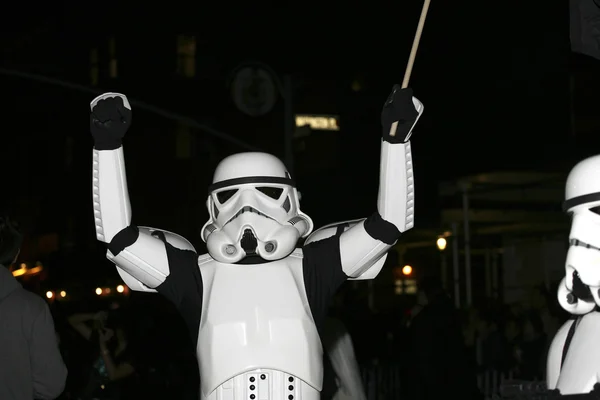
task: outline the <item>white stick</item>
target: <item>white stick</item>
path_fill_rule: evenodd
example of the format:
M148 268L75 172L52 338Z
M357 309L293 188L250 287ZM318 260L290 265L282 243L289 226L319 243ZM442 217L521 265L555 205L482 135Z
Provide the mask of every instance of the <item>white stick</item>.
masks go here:
M431 0L424 0L424 2L420 18L418 24L412 47L407 66L405 72L403 81L402 86L403 89L408 87L415 59L423 29L430 3Z

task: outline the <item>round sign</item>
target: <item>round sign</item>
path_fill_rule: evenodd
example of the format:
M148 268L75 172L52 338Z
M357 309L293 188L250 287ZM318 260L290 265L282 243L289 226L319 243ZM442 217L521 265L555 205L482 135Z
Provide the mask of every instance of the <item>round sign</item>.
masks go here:
M232 86L233 92L232 94L234 102L240 111L250 116L255 117L264 115L270 112L273 108L277 99L277 90L274 78L268 71L258 66L248 66L239 69L235 75Z

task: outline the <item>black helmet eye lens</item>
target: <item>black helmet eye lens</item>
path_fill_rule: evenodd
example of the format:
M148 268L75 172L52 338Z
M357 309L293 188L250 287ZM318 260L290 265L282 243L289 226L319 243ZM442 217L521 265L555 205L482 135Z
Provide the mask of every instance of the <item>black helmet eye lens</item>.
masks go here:
M233 195L239 190L237 189L231 189L229 190L225 190L217 193L216 196L219 202L219 203L223 204L233 197Z
M283 188L269 187L256 187L257 190L271 198L276 200L280 198L283 192Z
M594 213L600 215L600 206L595 206L597 207L590 208L589 210Z

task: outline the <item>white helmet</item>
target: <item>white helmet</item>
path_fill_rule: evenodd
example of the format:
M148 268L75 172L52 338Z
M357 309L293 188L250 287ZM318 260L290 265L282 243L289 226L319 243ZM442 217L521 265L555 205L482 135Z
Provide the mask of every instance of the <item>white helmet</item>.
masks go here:
M313 228L313 222L308 216L300 211L298 193L293 180L282 162L273 155L258 152L237 153L222 160L217 167L209 191L207 206L210 218L202 229L201 237L207 244L208 252L215 260L225 263L236 263L248 255L257 255L268 261L284 258L294 250L299 238L308 236Z
M600 250L600 156L594 156L579 162L571 171L567 179L565 201L563 209L572 215L572 223L569 238L569 248L566 261L566 274L559 287L558 294L559 303L567 311L573 314L584 314L590 312L598 305L600 306Z

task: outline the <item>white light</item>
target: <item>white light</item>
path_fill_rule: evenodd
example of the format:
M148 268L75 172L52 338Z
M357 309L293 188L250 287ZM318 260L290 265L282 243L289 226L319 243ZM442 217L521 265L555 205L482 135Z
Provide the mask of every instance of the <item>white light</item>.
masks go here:
M447 240L444 238L442 237L437 239L436 244L439 250L441 251L445 250L445 249L447 245Z
M47 291L46 293L46 297L49 299L53 298L54 295L52 291Z
M65 298L67 294L66 291L64 291L64 290L60 292L60 296L64 298L64 296Z
M413 270L411 266L409 265L405 265L402 269L402 273L405 275L409 275L411 274Z
M124 291L124 286L122 285L118 285L116 289L118 291L116 292L123 293Z
M101 295L103 291L102 290L101 288L96 288L95 292L97 295Z

